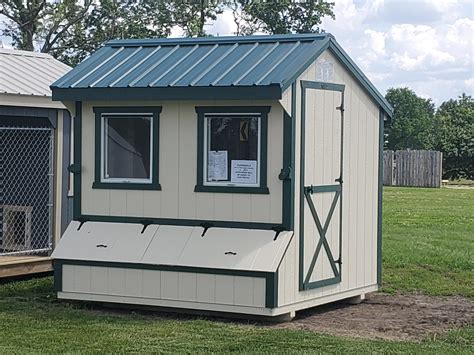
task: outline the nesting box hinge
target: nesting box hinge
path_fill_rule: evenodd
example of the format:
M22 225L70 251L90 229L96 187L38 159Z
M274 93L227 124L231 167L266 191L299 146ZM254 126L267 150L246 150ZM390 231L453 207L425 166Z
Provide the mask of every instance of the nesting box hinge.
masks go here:
M81 217L76 220L81 223L79 225L78 227L77 230L78 232L82 227L84 223L88 221L88 219L86 218Z
M75 174L79 174L81 171L81 166L78 164L77 163L69 165L67 169L68 171L69 172Z
M203 233L202 231L201 237L204 237L208 229L214 226L214 224L212 223L204 222L206 223L201 223L200 226L204 228Z
M149 220L141 220L140 222L143 226L142 231L141 229L141 234L143 234L149 225L153 224L153 222Z
M281 180L291 180L292 178L292 168L290 167L285 168L281 169L280 173L278 177Z

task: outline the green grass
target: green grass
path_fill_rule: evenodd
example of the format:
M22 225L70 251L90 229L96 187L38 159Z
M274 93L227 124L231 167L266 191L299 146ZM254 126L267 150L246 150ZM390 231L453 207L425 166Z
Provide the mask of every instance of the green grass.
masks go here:
M436 296L459 295L474 298L474 189L430 189L408 188L384 188L383 229L383 290L387 292L419 292Z
M52 278L39 279L0 285L0 353L8 353L45 352L49 353L66 352L108 353L119 352L183 352L187 353L204 352L227 352L231 351L252 352L356 352L360 353L375 352L393 353L398 352L469 353L470 346L474 341L474 328L470 328L454 331L436 339L428 339L421 342L401 342L375 341L328 336L306 331L277 330L245 324L227 323L196 318L182 319L161 318L154 314L149 315L126 312L116 312L92 309L82 304L71 304L57 301L52 291Z
M271 329L267 327L194 318L171 319L152 314L106 311L80 303L58 302L52 290L52 277L26 281L12 282L0 286L0 353L108 352L182 352L186 353L239 351L244 352L288 352L415 353L471 353L474 342L474 327L469 327L418 342L397 342L337 337L305 331ZM387 188L385 192L384 221L384 290L390 292L417 292L435 295L459 295L473 297L472 260L474 221L473 210L474 190L426 189L411 189Z

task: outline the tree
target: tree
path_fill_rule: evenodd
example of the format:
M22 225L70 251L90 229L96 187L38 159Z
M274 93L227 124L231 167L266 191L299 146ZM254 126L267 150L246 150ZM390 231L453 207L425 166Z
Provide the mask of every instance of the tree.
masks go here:
M391 122L387 128L387 148L392 150L407 149L429 149L433 146L432 127L435 108L431 99L425 99L417 96L413 91L408 88L391 88L387 91L386 98L394 109L394 114Z
M68 35L56 47L51 50L51 54L60 60L73 66L77 64L100 47L106 42L113 39L122 39L160 37L165 37L169 35L173 24L171 11L166 2L150 0L97 0L89 13L81 22L70 28Z
M450 100L442 103L436 112L434 128L435 137L434 148L443 152L443 163L444 177L450 179L463 178L474 179L474 98L463 93L457 100Z
M222 13L224 6L223 2L206 0L188 1L177 0L169 2L173 18L173 23L182 29L183 29L185 36L190 37L200 37L207 36L204 27L208 21L214 21L217 19L217 15Z
M237 25L237 34L251 34L258 31L273 34L304 33L318 33L322 31L319 26L322 22L323 16L329 16L334 19L334 11L333 13L334 2L329 2L325 0L310 0L302 2L296 2L291 0L271 1L258 1L240 0L241 16L236 16L236 11L233 10L235 21Z
M16 48L33 51L37 42L41 52L47 53L59 42L64 38L70 28L81 21L86 15L93 0L84 0L82 3L74 0L65 0L58 2L53 2L45 0L3 0L0 4L0 13L9 19L2 34L11 38L13 44Z

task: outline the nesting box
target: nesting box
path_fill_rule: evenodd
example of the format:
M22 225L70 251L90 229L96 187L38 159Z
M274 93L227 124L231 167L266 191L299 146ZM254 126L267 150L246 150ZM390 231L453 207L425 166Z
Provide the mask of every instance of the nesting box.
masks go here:
M197 38L112 41L52 85L53 97L68 106L74 115L74 164L69 168L74 174L74 218L54 253L55 283L59 298L269 316L292 315L298 310L375 291L380 283L381 247L381 166L384 118L392 114L391 107L330 34Z

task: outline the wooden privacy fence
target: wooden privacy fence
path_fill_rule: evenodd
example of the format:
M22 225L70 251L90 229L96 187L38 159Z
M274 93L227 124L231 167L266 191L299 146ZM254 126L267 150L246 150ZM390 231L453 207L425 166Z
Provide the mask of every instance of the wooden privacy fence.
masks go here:
M390 151L384 151L383 172L383 183L387 186L402 186L425 187L441 187L442 173L442 153L438 151L416 150L404 150Z

